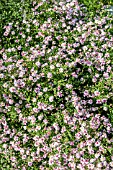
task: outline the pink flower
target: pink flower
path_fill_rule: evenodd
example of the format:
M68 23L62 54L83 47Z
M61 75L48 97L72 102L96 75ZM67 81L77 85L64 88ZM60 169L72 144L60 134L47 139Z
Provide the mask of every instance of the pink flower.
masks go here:
M84 92L84 96L88 96L89 94L88 90L85 90Z
M21 170L26 170L25 166L21 168L23 169Z
M48 78L52 78L52 73L49 72L47 75Z
M104 75L105 79L108 79L109 78L109 74L105 72L104 71L103 77Z
M96 104L101 104L102 102L102 101L98 99L96 102Z
M9 32L4 32L4 36L8 36Z
M13 100L9 99L8 101L10 102L8 103L12 105L14 102Z
M96 148L98 146L100 146L100 142L98 141L96 142L95 143Z
M88 164L88 169L94 169L94 164Z
M38 108L33 108L33 110L36 114L38 112Z
M100 94L100 92L98 91L96 91L94 92L95 96L99 96Z
M28 166L32 166L32 162L28 162Z
M12 157L10 158L12 162L15 162L16 160L16 158L14 157Z

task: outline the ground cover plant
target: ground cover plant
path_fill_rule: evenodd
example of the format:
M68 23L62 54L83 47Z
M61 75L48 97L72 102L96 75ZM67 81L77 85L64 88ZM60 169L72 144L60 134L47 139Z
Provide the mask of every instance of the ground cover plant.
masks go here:
M19 2L18 4L18 12L15 10L16 4L12 2L15 8L11 8L12 12L8 11L8 16L5 11L2 11L2 22L0 27L1 37L0 41L1 45L0 54L1 57L0 62L0 97L0 150L1 160L0 168L3 170L94 170L111 170L113 167L113 139L112 135L113 131L113 68L113 21L112 16L108 15L104 6L97 10L95 14L90 16L90 12L88 8L76 0L58 1L49 0L47 1L31 1L27 3L23 11L19 9Z

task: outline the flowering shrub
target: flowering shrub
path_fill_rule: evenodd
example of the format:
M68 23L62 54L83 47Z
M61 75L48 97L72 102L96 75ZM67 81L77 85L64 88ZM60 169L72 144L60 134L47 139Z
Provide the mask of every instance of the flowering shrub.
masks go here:
M1 40L2 47L0 51L1 57L0 63L1 93L1 103L0 105L1 117L0 121L1 139L0 143L1 147L0 151L1 157L1 169L29 170L34 169L45 170L82 170L91 169L98 170L102 169L109 170L113 168L113 149L112 144L113 140L112 135L113 130L112 126L113 120L112 114L113 88L112 84L113 78L113 72L112 68L113 64L113 43L112 28L113 26L111 18L103 12L97 13L93 19L88 16L87 8L82 7L77 0L69 0L61 2L49 1L42 1L39 3L33 1L31 6L32 12L30 15L26 15L26 20L22 19L21 26L19 21L12 21L3 27L3 34Z

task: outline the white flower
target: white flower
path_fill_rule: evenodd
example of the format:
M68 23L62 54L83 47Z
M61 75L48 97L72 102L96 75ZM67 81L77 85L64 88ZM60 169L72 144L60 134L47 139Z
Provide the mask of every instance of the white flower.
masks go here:
M7 51L10 52L12 51L10 47Z
M60 68L59 71L61 74L63 72L63 68Z
M96 159L90 159L90 163L93 163L95 160Z
M50 102L53 102L54 98L54 96L50 96L49 99Z
M38 118L40 120L44 119L43 118L43 115L39 115Z
M0 74L0 78L4 78L4 74Z
M76 153L76 158L80 159L78 158L80 158L80 154L78 153Z
M9 104L13 105L11 104L13 104L13 100L9 99Z
M66 6L64 4L62 7L63 10L66 10Z
M7 88L8 86L7 82L6 84L5 82L3 85L4 88ZM11 88L10 87L10 89L11 89Z
M94 169L94 164L89 164L88 167L90 169Z
M103 110L106 111L108 110L107 107L104 107Z
M41 128L41 126L36 126L36 130L40 130Z
M27 27L26 32L30 32L30 29L28 28Z
M5 148L7 148L7 144L3 144L3 148L7 149Z
M36 98L33 98L32 101L35 102L36 102Z
M80 128L82 133L83 131L84 133L85 128L82 126Z
M103 157L102 154L100 159L102 162L105 161L105 157Z
M38 95L41 96L44 94L41 92L39 92Z
M71 89L73 86L70 84L66 84L66 88Z
M56 67L54 65L50 65L50 69L54 69Z
M52 73L49 72L47 75L47 78L52 78Z
M97 153L95 154L95 158L97 158L101 155L98 153Z
M98 140L96 143L95 141L95 146L100 146L100 142Z
M64 47L66 46L66 43L65 43L61 44L62 47ZM66 25L64 22L62 25L63 28L67 26ZM64 46L63 45L64 44Z
M61 65L62 64L58 63L57 62L56 67L60 67Z
M102 167L102 163L101 162L97 164L97 167L100 168Z
M47 92L48 88L46 86L43 90L43 92Z
M52 61L52 57L49 57L49 61Z
M111 163L110 161L110 166L113 167L113 160Z
M51 147L54 148L58 146L60 144L57 142L55 142L51 144Z
M103 75L106 79L110 76L109 75L108 73L104 73Z
M99 76L99 74L95 74L95 77L98 78Z
M14 161L15 163L16 159L15 157L11 157L10 159L13 163Z
M74 2L71 2L70 5L71 7L74 6Z
M49 165L55 164L54 163L54 156L52 155L50 155L49 160Z
M36 114L38 112L38 108L33 108L33 110Z
M100 94L100 92L98 91L96 91L94 92L95 96L99 96Z
M27 36L23 34L22 33L22 38L25 38Z
M35 64L36 64L39 68L41 64L38 60Z

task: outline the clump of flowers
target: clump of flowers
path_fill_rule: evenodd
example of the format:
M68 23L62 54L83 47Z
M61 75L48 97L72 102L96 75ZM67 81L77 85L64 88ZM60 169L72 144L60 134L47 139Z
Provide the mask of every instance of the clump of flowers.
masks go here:
M96 170L103 169L108 170L113 168L112 143L113 142L112 135L113 130L111 117L112 109L112 88L113 73L112 66L113 61L112 54L113 39L111 29L113 25L109 16L103 14L97 15L92 20L88 16L87 9L82 7L77 0L68 0L57 3L57 1L42 1L39 3L33 1L32 6L32 17L24 19L20 26L19 21L10 23L4 26L4 31L1 39L3 47L0 51L1 57L0 64L1 92L0 115L1 147L0 151L2 168L19 170L36 169L43 170L47 169L58 170L81 170L92 169Z

